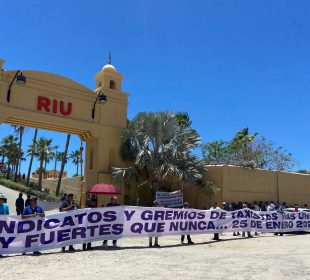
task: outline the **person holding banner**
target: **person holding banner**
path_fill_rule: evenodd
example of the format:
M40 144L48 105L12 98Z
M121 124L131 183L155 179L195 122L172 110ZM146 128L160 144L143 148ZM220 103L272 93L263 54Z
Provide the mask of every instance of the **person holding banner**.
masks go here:
M117 196L112 196L110 201L112 202L106 204L106 207L109 207L120 206L117 202ZM117 240L112 240L113 247L117 247ZM108 240L104 240L103 242L103 246L106 247L107 247L107 244Z
M213 206L209 209L212 210L216 210L220 209L220 206L219 208L217 202L214 202ZM213 240L217 241L221 240L219 238L219 233L214 233L214 235Z
M154 247L160 247L159 243L158 242L158 237L155 237L154 236L155 240ZM153 244L152 239L153 237L151 237L149 237L149 247L153 247ZM158 201L156 199L153 203L153 207L158 207L159 205Z
M22 219L25 219L39 217L45 217L45 215L44 211L42 207L37 205L37 197L33 196L29 197L30 205L24 208L22 215ZM33 252L34 255L38 255L42 254L38 251ZM24 256L27 253L23 253Z
M191 240L191 236L189 235L187 235L187 241L189 245L191 245L195 243ZM191 205L189 204L191 203L185 202L184 205L183 209L189 209ZM183 245L184 243L185 235L181 235L181 244Z
M243 206L244 210L246 208L250 208L251 206L246 203L244 203ZM247 236L249 238L253 238L253 236L252 236L250 231L247 231ZM242 233L242 237L245 237L245 233L246 233L244 230Z
M9 215L9 209L8 205L4 203L5 196L2 194L0 194L0 215ZM3 256L1 255L0 255L1 258Z
M9 215L9 207L5 202L5 196L2 194L0 194L0 215Z
M78 207L75 202L73 198L74 198L74 194L71 193L67 195L67 199L65 201L64 199L60 208L60 212L64 212L76 210L78 209ZM75 247L74 249L73 245L70 245L69 247L69 251L75 251ZM65 252L65 247L62 247L62 252Z

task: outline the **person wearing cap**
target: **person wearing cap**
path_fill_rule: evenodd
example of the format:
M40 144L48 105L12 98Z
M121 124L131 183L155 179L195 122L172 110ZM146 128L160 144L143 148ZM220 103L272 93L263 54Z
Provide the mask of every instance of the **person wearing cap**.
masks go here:
M109 207L120 206L120 204L118 204L117 200L117 196L112 196L109 203L106 204L106 207ZM112 240L113 247L117 247L117 240ZM103 242L103 246L106 247L107 247L107 244L108 240L104 240Z
M158 237L153 237L155 238L154 248L155 247L160 247L159 243L158 242ZM153 245L152 238L153 238L151 235L149 238L149 247L152 247ZM159 204L157 200L156 199L153 203L153 207L159 207Z
M0 215L9 215L9 208L7 204L5 202L5 197L1 192L0 197ZM1 255L0 255L1 258L3 256Z
M43 208L37 204L37 197L33 196L31 196L30 199L30 205L24 208L24 209L22 213L22 218L24 219L36 217L45 217L45 214Z
M9 207L5 202L5 196L2 194L0 194L0 215L9 215Z
M69 195L68 193L66 200L63 200L62 204L60 208L60 212L64 212L76 210L78 209L78 207L75 202L74 199L74 194L70 193ZM70 245L69 247L69 251L75 251L75 250L73 246L74 245ZM65 247L62 247L62 252L65 252Z
M187 235L187 240L188 244L192 245L193 244L195 243L191 240L191 236L189 235ZM185 202L183 206L183 209L189 209L191 205L189 204L191 203ZM185 235L181 235L181 244L183 245L184 243Z
M29 199L30 201L30 205L26 207L25 207L22 213L22 219L34 218L37 217L45 217L45 214L43 208L37 204L37 197L33 196L32 195ZM42 254L38 251L33 252L34 255L38 255ZM25 255L25 253L22 254Z

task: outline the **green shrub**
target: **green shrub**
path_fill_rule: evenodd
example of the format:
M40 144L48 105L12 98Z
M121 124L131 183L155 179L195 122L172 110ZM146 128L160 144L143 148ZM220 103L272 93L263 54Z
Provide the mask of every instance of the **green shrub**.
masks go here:
M47 200L50 201L59 201L59 198L56 196L52 194L50 194L48 190L44 192L42 192L40 191L27 186L19 182L16 182L9 180L0 177L0 185L2 185L10 189L11 189L28 194L33 195L41 199Z

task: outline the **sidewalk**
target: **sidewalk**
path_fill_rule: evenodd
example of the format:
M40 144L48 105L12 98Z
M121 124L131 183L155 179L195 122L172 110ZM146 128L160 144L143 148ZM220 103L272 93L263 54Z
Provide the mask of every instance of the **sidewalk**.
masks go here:
M0 193L2 193L7 197L8 201L7 201L9 206L10 212L11 216L12 215L16 214L15 206L15 202L18 197L19 192L18 191L12 190L4 186L0 185ZM43 208L47 215L48 214L54 213L60 211L58 210L59 206L59 203L57 202L53 202L41 200L39 198L38 203L39 205L43 207ZM23 195L24 200L26 200L26 194Z

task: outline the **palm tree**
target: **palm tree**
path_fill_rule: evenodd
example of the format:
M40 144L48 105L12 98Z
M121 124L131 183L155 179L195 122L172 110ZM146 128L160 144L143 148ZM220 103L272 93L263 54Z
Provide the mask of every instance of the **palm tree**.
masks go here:
M203 161L199 160L197 156L192 154L192 150L200 145L200 138L196 131L185 125L179 124L176 115L170 112L161 112L157 113L140 113L131 121L127 129L124 129L122 133L122 141L121 154L124 160L132 161L133 166L126 168L112 168L112 176L117 181L124 180L126 184L132 180L138 183L138 186L146 186L150 187L153 193L160 188L165 187L169 189L173 184L197 184L206 170L206 165Z
M78 177L79 175L79 167L81 156L80 150L74 150L76 151L72 151L69 157L72 161L73 164L76 165L76 173Z
M43 175L44 173L44 178L46 178L47 174L46 176L47 168L47 164L51 162L50 161L54 158L55 153L52 150L56 149L56 146L50 148L53 148L46 151L46 155L44 159L44 170Z
M40 189L42 186L42 177L44 169L43 168L44 162L48 156L50 152L55 148L51 146L52 142L52 139L47 139L43 137L42 137L37 141L35 142L34 147L32 144L30 147L30 151L33 152L34 156L38 158L40 163L39 171L39 175L38 186Z
M56 178L56 174L57 164L58 162L62 162L64 158L65 160L65 164L67 164L68 158L68 156L65 157L65 153L63 152L57 152L55 153L54 154L54 160L55 158L54 167L54 176L53 174L54 179Z
M188 113L186 112L177 112L175 115L176 118L179 125L183 125L187 127L190 127L192 123L190 119L190 117Z
M4 162L5 158L5 150L3 146L0 146L0 152L1 162Z
M27 177L26 186L29 186L29 182L31 173L32 166L34 154L34 149L32 149L29 154L29 149L28 152L28 156L30 156L30 161L28 169ZM33 140L32 148L33 147L34 147L36 142L38 131L38 129L35 129Z
M57 162L59 161L58 150L59 146L55 146L55 150L56 150L54 154L53 153L54 161L54 172L53 176L54 180L56 178L56 174Z
M8 180L10 176L10 172L15 169L20 153L19 147L17 142L18 140L18 138L13 135L8 135L8 136L2 139L1 143L3 151L4 154L7 159L7 178Z
M60 191L61 181L65 166L65 165L67 161L67 156L70 140L71 134L68 134L67 136L65 150L62 159L61 169L59 175L58 181L55 194L58 196Z
M22 147L23 135L25 131L25 127L21 126L12 125L13 128L16 135L18 135L19 139L19 152L21 155L22 151ZM16 165L15 172L14 181L17 181L17 175L20 174L21 164L22 159L20 158L18 158L18 161Z

